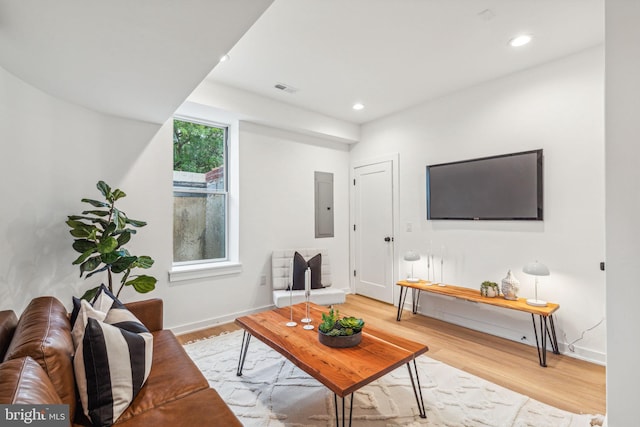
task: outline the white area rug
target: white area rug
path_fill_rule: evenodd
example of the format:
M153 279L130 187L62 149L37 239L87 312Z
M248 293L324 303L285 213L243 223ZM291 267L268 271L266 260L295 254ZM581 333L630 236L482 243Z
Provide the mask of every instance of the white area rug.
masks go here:
M584 427L602 424L602 416L573 414L544 404L422 355L417 359L421 385L428 419L420 419L407 368L403 366L357 391L354 396L353 426L382 427L408 426L477 427ZM209 381L246 427L273 427L277 426L300 427L318 426L327 427L335 426L334 396L332 392L257 339L252 337L241 378L236 375L242 337L242 330L185 345L185 349Z

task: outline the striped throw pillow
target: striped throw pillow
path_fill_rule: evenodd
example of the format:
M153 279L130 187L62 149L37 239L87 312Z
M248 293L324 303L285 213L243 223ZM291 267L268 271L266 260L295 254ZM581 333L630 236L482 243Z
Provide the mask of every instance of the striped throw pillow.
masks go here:
M150 372L153 346L153 337L143 324L112 295L105 295L106 300L112 299L112 303L96 304L100 299L94 300L94 306L83 300L79 302L79 309L72 332L75 348L74 367L78 389L84 413L95 426L111 426L126 409L141 389ZM107 306L108 312L100 311L97 306L103 309Z

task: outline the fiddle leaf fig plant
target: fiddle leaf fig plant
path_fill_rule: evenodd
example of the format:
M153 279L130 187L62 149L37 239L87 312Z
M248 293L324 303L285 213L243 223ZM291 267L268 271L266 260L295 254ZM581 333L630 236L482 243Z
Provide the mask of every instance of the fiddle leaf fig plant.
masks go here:
M146 226L146 222L128 218L125 213L115 207L116 202L127 195L119 189L113 189L103 181L99 181L96 186L106 201L95 200L83 198L81 201L90 205L95 209L84 210L80 215L69 215L66 224L71 228L70 233L75 239L72 246L74 250L82 254L71 264L79 266L81 278L84 274L86 279L98 273L106 271L108 280L108 289L113 293L113 274L122 274L116 295L117 297L125 286L132 286L138 293L146 293L154 290L157 279L148 275L141 275L131 274L134 269L149 269L155 261L147 255L137 256L133 255L124 247L136 232L135 228ZM82 299L91 299L96 294L99 286L86 291Z

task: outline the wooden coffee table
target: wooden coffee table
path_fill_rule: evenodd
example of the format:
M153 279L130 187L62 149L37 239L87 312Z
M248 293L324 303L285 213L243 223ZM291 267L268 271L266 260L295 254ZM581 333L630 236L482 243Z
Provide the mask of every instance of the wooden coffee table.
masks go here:
M286 307L237 318L234 322L244 329L243 341L236 375L241 376L251 337L255 337L291 361L291 362L334 392L336 423L339 427L338 406L337 396L342 397L342 425L345 426L345 397L351 396L349 407L349 426L352 420L353 392L405 364L408 369L420 416L426 419L426 412L421 390L417 365L414 359L428 351L428 346L397 336L365 324L361 343L355 347L338 349L325 346L319 342L317 328L321 321L321 313L328 313L328 308L310 303L310 314L314 330L304 330L299 320L306 317L305 303L293 305L293 318L299 325L287 328L286 324L290 319L290 308Z

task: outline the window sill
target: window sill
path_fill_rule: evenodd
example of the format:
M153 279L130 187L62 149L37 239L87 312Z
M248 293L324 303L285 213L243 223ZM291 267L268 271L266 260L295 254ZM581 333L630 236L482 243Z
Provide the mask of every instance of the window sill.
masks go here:
M169 282L175 282L212 277L238 274L242 272L242 264L238 262L233 262L229 261L226 262L199 264L184 266L174 266L169 272Z

